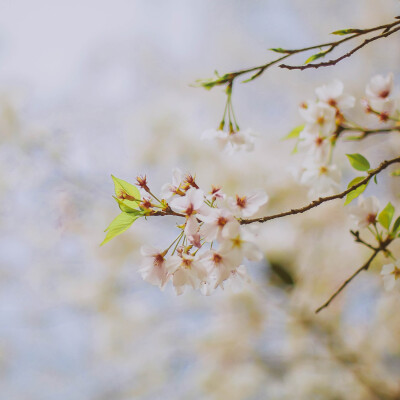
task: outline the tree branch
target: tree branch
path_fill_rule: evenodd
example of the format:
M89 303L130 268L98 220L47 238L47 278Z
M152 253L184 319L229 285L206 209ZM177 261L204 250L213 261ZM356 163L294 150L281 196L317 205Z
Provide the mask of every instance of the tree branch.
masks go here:
M392 159L383 161L376 169L370 171L366 177L358 183L354 185L342 192L331 196L321 197L305 206L300 208L294 209L280 213L258 218L250 219L239 219L240 224L248 224L256 222L262 223L271 220L287 216L292 215L303 213L322 204L322 203L337 199L343 198L349 193L361 186L368 183L374 176L378 174L392 164L400 162L400 157Z
M323 309L329 306L329 305L344 288L361 272L368 269L371 263L374 259L381 251L385 251L388 246L394 239L389 236L385 241L381 242L379 247L375 249L370 258L347 279L342 284L330 297L323 305L316 309L315 313L319 312Z

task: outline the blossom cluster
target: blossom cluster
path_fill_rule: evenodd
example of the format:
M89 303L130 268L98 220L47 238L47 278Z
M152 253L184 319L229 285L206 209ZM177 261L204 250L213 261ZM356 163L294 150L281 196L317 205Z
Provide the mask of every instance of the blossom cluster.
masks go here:
M269 197L261 190L246 196L227 197L220 188L215 187L207 194L199 188L193 175L184 175L179 169L174 169L173 173L172 182L164 185L161 191L162 198L157 205L153 203L155 198L145 197L139 206L149 210L149 214L158 207L162 207L164 213L184 217L184 223L178 226L179 234L172 244L165 251L146 245L141 248L143 259L140 272L144 280L163 289L170 280L178 295L183 293L187 286L196 289L200 289L203 294L209 294L214 290L227 284L231 284L235 287L248 280L246 269L242 263L244 258L253 261L258 261L262 259L262 253L253 241L253 234L239 223L239 219L253 216L267 201ZM145 192L150 193L145 178L138 178L138 184ZM172 249L168 258L167 253Z
M305 122L298 130L298 142L297 149L305 155L298 178L300 183L309 187L309 195L311 199L317 196L331 195L338 191L341 176L339 168L333 161L333 150L337 140L342 132L349 131L366 132L367 130L349 119L348 110L354 108L356 101L355 97L344 92L344 84L337 79L330 83L315 89L316 99L301 104L298 111ZM385 76L379 75L373 77L367 85L365 91L366 97L361 100L365 113L376 115L378 121L383 123L394 118L396 111L396 101L390 97L393 87L393 74Z

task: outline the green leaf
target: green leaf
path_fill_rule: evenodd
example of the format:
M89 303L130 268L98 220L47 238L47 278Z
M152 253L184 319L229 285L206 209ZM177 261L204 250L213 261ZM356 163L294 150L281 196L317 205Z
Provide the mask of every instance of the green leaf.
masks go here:
M375 174L373 179L375 184L378 184L377 179L377 174L376 176Z
M338 30L331 33L331 34L340 35L344 35L358 33L362 32L358 29L345 29L341 30Z
M392 229L392 233L395 235L399 229L400 227L400 215L396 220L394 224Z
M293 51L282 49L284 48L270 48L269 50L279 53L283 53L287 54L292 52Z
M360 154L356 153L354 154L346 154L353 168L359 171L365 171L369 170L370 166L370 164L367 159Z
M400 169L396 169L395 171L391 172L391 176L400 176Z
M360 176L355 178L351 181L350 181L347 187L348 188L349 188L357 184L366 178L364 176Z
M315 54L308 58L305 62L305 64L308 64L317 59L324 57L326 54L326 52L322 52Z
M143 216L144 214L144 212L140 209L135 209L127 205L122 201L114 196L113 197L116 201L118 204L121 211L127 213L132 213L136 215ZM133 203L137 204L136 202Z
M125 212L129 212L129 210L137 208L141 198L139 189L135 186L121 179L116 178L115 176L111 175L114 183L115 189L115 193L116 197L120 200L120 207L121 211ZM127 205L127 208L123 207Z
M105 238L101 244L101 246L111 240L111 239L127 230L139 216L131 213L125 213L123 212L117 216L111 223L105 231L107 233Z
M381 225L386 229L389 230L390 225L395 211L393 205L389 202L386 206L381 212L378 216L378 220Z
M298 138L300 134L303 130L305 126L303 123L302 125L300 125L291 130L286 136L281 139L283 140L294 139Z
M347 136L346 135L345 140L350 141L357 141L362 139L362 137L360 136Z
M347 194L346 199L344 205L347 205L365 191L367 184L363 184L349 193Z

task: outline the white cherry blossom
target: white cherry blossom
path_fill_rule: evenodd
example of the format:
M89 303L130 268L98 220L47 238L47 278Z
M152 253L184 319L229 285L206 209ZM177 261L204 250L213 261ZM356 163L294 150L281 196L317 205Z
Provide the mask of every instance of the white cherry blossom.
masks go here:
M172 275L172 282L176 292L179 295L183 293L186 286L190 286L194 289L198 289L201 281L205 281L207 277L207 271L199 258L183 253L180 256L176 255L170 257L166 262L166 268L169 274Z
M244 217L249 217L253 215L258 211L260 207L267 203L268 197L266 193L261 190L257 190L247 196L242 196L236 195L235 199L231 198L228 200L229 204L232 209L234 213Z
M223 287L231 290L235 293L239 292L243 290L247 284L251 282L251 280L244 265L241 265L235 269L231 271L229 276L223 283Z
M230 211L226 209L221 209L215 208L209 210L209 215L199 215L199 219L205 223L200 227L200 234L203 239L207 242L211 242L214 240L222 238L222 234L229 224L239 224Z
M173 171L172 177L172 181L171 183L167 183L162 186L161 193L162 198L166 199L167 200L173 197L179 190L182 183L184 179L184 175L182 171L178 168L174 168Z
M259 261L262 259L263 255L257 245L252 241L253 237L250 232L245 229L246 228L240 226L240 224L227 224L226 228L222 234L223 238L220 249L221 252L230 252L235 253L238 259L246 258L251 261Z
M400 260L398 260L394 263L385 265L382 267L381 274L383 277L384 286L386 291L390 291L393 290L396 286L396 289L400 289Z
M254 148L254 144L256 135L249 129L242 131L241 130L237 131L230 132L218 129L210 129L203 132L201 136L201 140L212 140L216 142L219 149L231 154L237 151L243 150L248 151L252 151Z
M241 259L237 257L237 254L232 252L219 250L210 250L202 255L202 259L207 270L211 276L215 280L214 287L215 289L222 284L222 282L229 278L232 271L238 267L241 263Z
M371 99L379 100L383 100L387 99L390 95L393 87L393 74L391 73L385 76L381 75L377 75L373 76L369 82L366 87L366 95Z
M146 281L153 285L160 286L158 287L163 288L169 278L168 273L166 267L165 258L165 254L159 250L151 246L147 245L143 245L141 248L141 254L144 258L142 262L141 267L139 271L144 281Z
M299 112L306 122L306 128L310 133L315 134L319 134L323 136L328 136L335 132L336 126L336 110L332 107L322 102L313 102L315 101L307 103L307 105L299 107Z
M361 195L358 200L358 205L351 208L351 213L350 215L356 224L357 228L365 228L376 221L377 216L380 208L379 200L374 196L369 197L364 199Z
M355 104L355 99L353 96L343 93L344 86L342 82L336 79L330 83L317 88L315 91L317 96L320 101L325 103L330 106L342 110L353 108Z
M333 195L339 188L339 184L341 176L340 170L333 164L328 164L314 160L307 160L300 175L300 183L310 187L309 194L310 198L320 196Z
M300 133L298 147L299 151L303 151L307 155L318 161L322 161L326 160L329 154L331 145L329 138L318 135L311 133L305 129Z

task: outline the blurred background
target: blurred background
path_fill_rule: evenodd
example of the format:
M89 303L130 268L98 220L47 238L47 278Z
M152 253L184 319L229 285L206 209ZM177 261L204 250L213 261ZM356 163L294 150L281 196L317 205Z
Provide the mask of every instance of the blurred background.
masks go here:
M370 254L351 240L349 215L341 202L323 205L307 214L270 222L258 229L258 242L265 254L264 262L247 264L253 282L241 293L219 292L207 298L189 290L178 298L169 286L164 292L142 281L137 271L141 261L137 251L143 243L165 248L174 237L174 219L138 221L127 232L100 248L104 230L119 211L114 201L111 174L134 183L137 174L146 174L155 193L169 180L174 165L194 174L205 191L213 184L221 184L229 195L262 187L271 199L260 215L280 211L307 203L306 190L296 184L289 169L302 161L290 155L293 144L280 139L301 121L296 110L300 102L314 97L314 88L339 77L348 92L360 98L371 75L392 71L399 85L399 37L395 35L370 45L333 68L300 72L271 69L253 83L236 85L233 100L240 126L260 133L255 153L226 156L198 138L205 129L217 127L223 112L225 95L219 87L210 92L191 86L196 79L264 63L275 56L266 49L271 47L296 48L329 41L331 31L346 28L362 28L387 23L400 13L398 0L272 0L268 1L222 0L157 0L84 0L54 1L0 0L0 398L9 400L248 399L400 399L400 335L399 293L385 293L379 274L384 258L378 258L368 273L362 274L318 317L313 312ZM374 164L399 152L400 140L392 134L381 141L372 138L358 144L343 143L334 157L344 169L343 188L353 176L342 154L361 151ZM386 175L367 194L377 194L398 206L398 183Z

